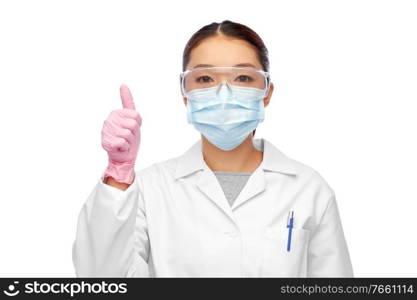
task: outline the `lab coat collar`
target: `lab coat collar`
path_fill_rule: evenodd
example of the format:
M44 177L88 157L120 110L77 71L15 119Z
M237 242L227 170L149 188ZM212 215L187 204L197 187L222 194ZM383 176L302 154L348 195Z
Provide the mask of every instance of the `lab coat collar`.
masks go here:
M264 170L281 173L289 175L296 175L297 173L296 169L290 158L283 153L270 142L263 138L253 139L254 146L259 150L263 152L263 160L260 167ZM175 179L186 176L196 171L206 169L208 168L203 158L202 149L202 144L201 139L196 142L179 158L175 173Z

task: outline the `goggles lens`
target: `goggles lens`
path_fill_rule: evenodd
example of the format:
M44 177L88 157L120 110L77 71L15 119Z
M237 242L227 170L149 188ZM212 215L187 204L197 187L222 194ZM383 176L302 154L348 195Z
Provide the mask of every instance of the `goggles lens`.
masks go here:
M197 68L181 73L182 80L181 81L183 92L187 93L193 90L213 87L225 82L226 82L232 85L262 89L266 89L268 82L268 73L257 69L246 67L206 67L202 68Z

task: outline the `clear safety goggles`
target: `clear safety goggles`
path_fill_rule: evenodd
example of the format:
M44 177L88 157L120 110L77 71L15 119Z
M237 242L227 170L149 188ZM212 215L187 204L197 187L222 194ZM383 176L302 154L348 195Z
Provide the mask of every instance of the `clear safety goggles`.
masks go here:
M214 87L226 82L231 85L243 87L249 87L264 90L266 95L270 81L270 76L268 72L249 67L201 67L197 68L191 69L185 71L180 74L181 88L182 93L185 97L190 92L194 90Z

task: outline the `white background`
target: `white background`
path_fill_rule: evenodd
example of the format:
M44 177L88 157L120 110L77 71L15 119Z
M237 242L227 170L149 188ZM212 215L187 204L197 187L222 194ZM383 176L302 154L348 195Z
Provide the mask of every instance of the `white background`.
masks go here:
M276 87L264 121L258 128L255 137L265 137L287 155L312 167L322 174L335 191L356 277L417 276L417 191L416 187L417 149L416 129L417 125L417 5L416 1L391 0L327 1L135 1L0 1L0 239L0 276L75 276L71 258L71 248L75 235L77 215L107 165L107 153L101 148L100 133L103 122L111 110L121 108L119 84L129 84L143 119L142 141L136 168L141 169L151 164L182 154L199 138L199 134L187 121L178 83L183 47L192 34L205 24L226 19L246 24L260 34L269 49L272 79Z

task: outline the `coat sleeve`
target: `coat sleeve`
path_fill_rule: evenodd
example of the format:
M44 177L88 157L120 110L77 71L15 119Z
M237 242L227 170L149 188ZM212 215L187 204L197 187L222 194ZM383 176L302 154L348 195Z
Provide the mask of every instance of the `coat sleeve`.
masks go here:
M345 238L339 213L334 193L330 197L325 210L318 225L312 233L308 253L308 258L307 277L353 277L353 271L347 245Z
M102 176L87 199L80 212L78 218L76 237L72 249L72 258L77 277L150 277L147 263L149 255L149 243L143 197L140 178L136 173L134 181L125 191L120 190L104 183Z

